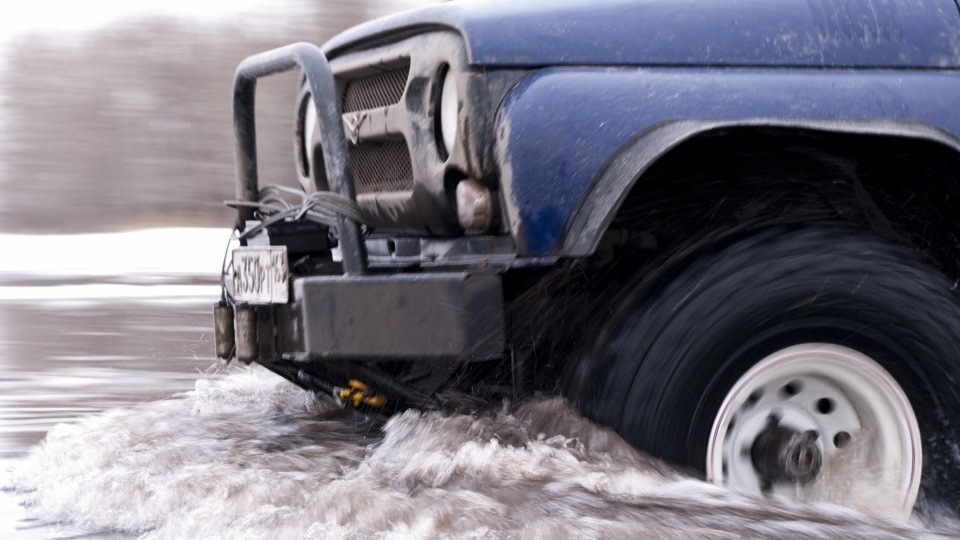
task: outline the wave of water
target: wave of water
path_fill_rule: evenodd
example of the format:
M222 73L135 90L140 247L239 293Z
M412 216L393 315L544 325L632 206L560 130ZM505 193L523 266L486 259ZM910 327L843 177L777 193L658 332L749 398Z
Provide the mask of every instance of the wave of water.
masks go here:
M91 531L122 531L150 538L704 538L916 538L953 536L950 532L888 521L832 506L800 506L754 499L690 478L634 450L610 430L586 421L556 397L474 415L406 412L381 423L340 408L330 400L315 397L259 369L251 369L197 382L194 390L167 399L101 413L73 423L57 425L13 472L12 482L32 514L47 522L67 521Z

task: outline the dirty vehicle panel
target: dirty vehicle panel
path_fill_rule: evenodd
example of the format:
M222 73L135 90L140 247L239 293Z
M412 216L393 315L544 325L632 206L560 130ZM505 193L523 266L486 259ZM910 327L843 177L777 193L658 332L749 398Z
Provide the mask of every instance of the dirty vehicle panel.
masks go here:
M233 100L237 147L237 245L224 269L223 298L216 308L217 355L261 364L292 382L368 410L416 407L468 407L482 400L523 397L534 390L561 391L595 419L656 456L701 470L708 479L775 497L847 503L842 482L831 476L851 447L873 449L843 471L887 486L895 513L933 516L958 507L959 457L950 453L960 435L948 420L960 411L960 305L954 285L960 277L958 209L960 190L960 7L953 0L676 2L664 1L528 4L443 4L360 25L319 47L302 43L247 58L237 70ZM298 178L286 186L259 185L253 112L257 79L293 68L302 71L294 134Z

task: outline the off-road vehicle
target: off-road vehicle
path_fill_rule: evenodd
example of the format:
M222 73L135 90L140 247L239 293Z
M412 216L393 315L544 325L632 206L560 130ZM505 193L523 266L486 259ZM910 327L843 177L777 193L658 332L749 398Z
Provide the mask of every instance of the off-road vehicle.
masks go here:
M708 480L772 496L844 503L865 486L894 514L957 508L960 497L960 236L960 9L954 0L605 0L589 1L440 4L361 25L319 47L302 42L247 58L236 71L234 94L239 242L224 266L223 299L216 308L217 354L262 365L295 383L368 410L462 406L472 400L517 399L537 391L561 393L587 415L650 454L702 472ZM299 182L272 187L258 184L254 98L258 78L288 70L302 72L293 137Z

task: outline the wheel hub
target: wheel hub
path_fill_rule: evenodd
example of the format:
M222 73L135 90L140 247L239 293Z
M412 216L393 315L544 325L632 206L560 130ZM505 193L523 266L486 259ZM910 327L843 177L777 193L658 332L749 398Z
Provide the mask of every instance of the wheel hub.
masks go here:
M802 432L779 426L777 417L771 417L769 425L755 440L751 450L752 463L766 485L778 482L798 483L804 485L816 478L822 466L822 454L817 442L819 435L815 430L809 430Z

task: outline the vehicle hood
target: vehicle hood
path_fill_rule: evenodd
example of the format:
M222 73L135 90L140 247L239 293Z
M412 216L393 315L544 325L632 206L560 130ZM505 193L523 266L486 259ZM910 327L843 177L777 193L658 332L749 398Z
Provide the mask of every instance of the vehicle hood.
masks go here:
M325 45L329 56L410 33L439 28L454 29L464 37L470 62L477 66L504 67L563 65L776 66L816 67L953 68L960 66L960 12L956 0L598 0L559 0L547 2L512 0L505 2L455 2L427 7L366 23L337 36Z

